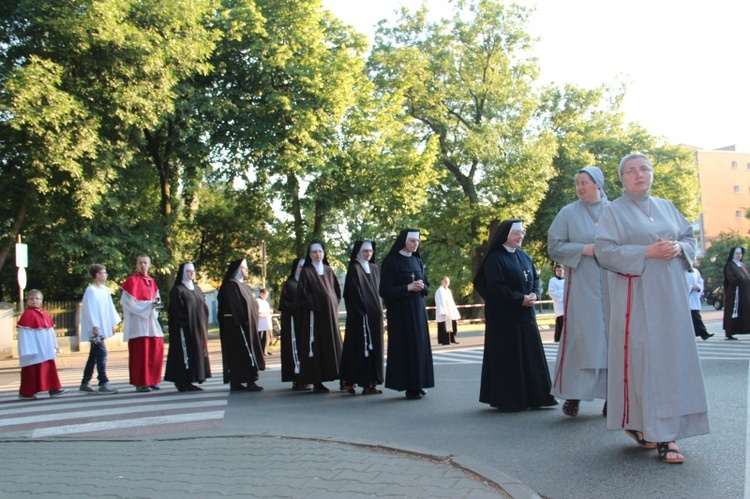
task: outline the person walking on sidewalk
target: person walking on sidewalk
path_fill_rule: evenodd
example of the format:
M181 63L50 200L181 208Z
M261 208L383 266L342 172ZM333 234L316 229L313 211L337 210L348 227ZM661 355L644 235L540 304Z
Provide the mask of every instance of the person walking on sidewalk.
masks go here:
M121 304L124 312L124 329L123 340L128 343L130 384L136 386L137 392L147 392L160 389L164 351L163 331L157 319L158 313L162 306L158 288L155 281L148 273L151 265L151 261L148 255L143 254L137 257L136 267L137 272L129 277L121 286L122 290Z
M434 370L424 298L429 292L429 283L426 270L419 253L420 231L416 229L404 229L400 233L382 263L379 293L385 303L388 335L385 387L393 390L404 391L407 399L418 400L427 394L425 388L434 388Z
M705 341L715 335L708 332L700 314L701 306L701 298L704 288L704 281L698 269L693 266L686 273L687 282L692 320L696 337L700 337ZM694 264L697 264L697 258Z
M223 370L223 383L229 383L231 392L245 391L260 392L264 388L256 384L259 378L259 371L265 370L265 360L257 329L258 315L257 299L245 281L250 273L246 259L239 259L230 263L218 294L218 309Z
M374 264L375 252L375 241L355 241L350 260L343 292L347 313L340 372L342 381L348 392L353 393L356 385L362 386L362 394L366 395L383 393L376 385L383 384L383 309L378 292L380 278L378 266Z
M169 344L164 380L173 382L178 391L183 392L202 391L195 383L202 384L206 379L211 377L207 340L208 320L208 310L202 290L193 282L196 274L194 263L186 262L179 266L175 285L170 292L168 328Z
M107 351L104 340L113 336L117 325L122 321L115 308L110 291L105 284L108 276L105 266L100 264L92 264L89 270L93 283L88 286L82 299L81 318L81 342L89 341L89 355L84 369L82 382L79 391L90 393L109 394L115 394L119 391L110 386L108 377L106 373ZM90 386L95 366L97 371L98 390Z
M436 319L438 330L437 335L438 343L442 345L458 344L456 337L458 330L457 320L460 319L460 314L456 306L451 290L449 289L450 283L450 277L444 276L441 281L441 285L435 293Z
M37 392L48 391L51 398L61 395L68 390L62 388L55 363L57 343L53 320L46 311L42 309L43 296L40 290L33 289L28 291L27 296L26 309L19 319L17 325L19 358L21 369L21 382L19 390L19 398L23 400L35 400Z
M342 341L338 323L338 307L341 296L340 286L332 268L328 264L325 248L321 241L309 245L304 265L301 271L297 291L297 301L301 311L302 324L299 333L300 372L298 382L303 385L313 384L313 393L328 393L329 389L322 382L339 379L339 368L341 361Z

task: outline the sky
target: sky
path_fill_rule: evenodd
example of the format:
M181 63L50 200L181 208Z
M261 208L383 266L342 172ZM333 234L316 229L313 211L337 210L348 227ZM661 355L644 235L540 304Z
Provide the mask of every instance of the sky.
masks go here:
M664 137L673 144L687 144L706 149L712 149L737 144L740 151L750 153L750 0L630 0L626 3L607 0L515 0L517 4L536 8L527 31L538 40L532 53L539 59L541 71L540 83L572 83L584 88L623 82L628 86L622 109L628 122L638 122L654 135ZM423 0L323 0L324 8L371 39L377 22L382 19L397 20L396 10L403 6L415 11ZM450 0L425 0L431 16L436 19L449 16L452 11Z

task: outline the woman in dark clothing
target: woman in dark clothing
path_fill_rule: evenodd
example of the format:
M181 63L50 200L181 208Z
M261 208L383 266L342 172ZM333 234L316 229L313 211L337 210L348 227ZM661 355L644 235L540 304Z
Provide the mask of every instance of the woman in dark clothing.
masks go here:
M223 383L230 383L230 391L260 391L264 389L256 384L259 371L265 369L263 350L257 330L258 312L257 301L249 286L244 282L248 274L247 260L234 260L230 265L220 288L218 298L218 308L223 367Z
M750 333L750 277L746 265L742 261L744 250L740 247L735 247L730 250L724 269L724 300L723 325L726 340L736 340L734 334L745 334Z
M329 389L323 385L323 381L331 381L339 378L339 369L341 358L342 342L338 324L338 306L341 295L339 283L328 263L325 254L325 249L322 243L312 243L309 247L298 285L297 297L301 313L302 326L299 332L298 342L300 366L299 384L313 384L313 393L328 393Z
M371 241L356 241L352 251L344 288L344 297L347 313L340 374L346 385L352 388L357 385L363 388L362 394L376 394L383 393L375 386L383 383L383 316L382 307L378 293L380 278L378 267L373 263L375 255L375 243Z
M300 272L306 260L298 258L293 261L290 274L283 286L281 291L278 309L280 313L281 331L281 382L293 382L292 389L305 391L310 389L309 385L301 385L297 382L299 375L299 332L302 324L300 311L297 301L297 291Z
M388 360L386 364L386 388L406 392L407 399L420 399L427 393L422 389L434 387L434 374L427 315L424 300L430 290L426 272L419 253L419 231L414 229L405 229L399 235L382 264L379 292L385 303L388 323Z
M192 383L202 384L207 378L211 377L207 343L208 309L201 289L193 283L195 272L194 265L189 262L181 265L178 269L176 283L170 292L170 299L168 311L169 347L164 379L175 383L177 390L181 392L190 391L201 391L202 389Z
M498 228L474 279L475 290L485 299L485 342L479 401L503 411L514 411L558 405L556 399L550 394L551 380L535 315L534 304L540 294L539 278L530 256L520 249L524 234L522 220L506 220Z

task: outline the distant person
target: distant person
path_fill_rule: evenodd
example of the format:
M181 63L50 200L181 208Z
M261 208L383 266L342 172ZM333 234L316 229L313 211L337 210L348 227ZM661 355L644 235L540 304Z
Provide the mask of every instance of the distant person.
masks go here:
M556 399L550 394L551 382L547 363L535 315L534 305L540 295L539 277L530 256L521 249L525 233L522 220L513 219L503 221L495 232L474 279L475 289L485 301L485 337L479 401L503 411L512 412L558 405Z
M278 309L280 314L281 334L280 342L281 382L292 382L292 390L307 391L312 388L308 385L303 385L298 383L300 367L299 357L300 353L299 342L300 330L302 322L300 308L297 302L297 290L300 273L306 260L298 258L292 262L291 271L281 290Z
M740 247L731 248L724 268L724 296L723 325L726 340L738 340L733 335L750 333L750 275L746 266L742 260L744 255L744 249Z
M651 196L654 168L646 155L635 153L621 158L618 172L623 186L623 194L605 209L599 220L595 238L595 254L601 266L609 271L605 302L609 335L607 429L623 431L642 448L655 449L664 463L682 463L685 459L676 442L680 438L709 433L708 408L701 366L694 338L685 287L685 273L694 260L696 245L692 226L670 201Z
M701 316L701 299L704 289L704 281L698 269L693 265L686 273L687 284L688 290L692 321L696 337L701 337L704 341L715 335L708 332ZM697 264L697 259L694 264Z
M202 290L194 282L196 271L193 262L187 262L180 265L177 271L176 281L171 291L168 311L169 315L169 345L164 380L173 382L179 392L203 391L196 383L201 384L211 377L208 349L208 308Z
M425 388L434 388L434 377L433 362L424 298L429 292L429 283L426 270L419 254L420 232L415 229L406 229L401 231L382 264L379 294L383 298L387 312L388 348L386 368L385 387L393 390L404 391L407 399L416 400L426 395Z
M553 310L555 317L555 322L554 341L559 343L562 334L564 322L564 300L565 290L564 267L557 263L554 267L554 276L549 280L548 287L548 293L553 302Z
M132 275L121 285L122 293L121 300L124 316L124 329L123 340L128 343L130 384L135 386L137 392L147 392L160 389L164 352L163 332L158 320L158 314L162 307L162 303L156 283L148 273L151 265L151 258L143 253L137 257L136 273Z
M270 343L273 330L273 314L269 303L267 300L268 292L266 288L262 288L259 292L259 297L257 298L258 308L258 330L262 347L266 356L270 355L268 348Z
M351 254L343 293L347 312L341 364L340 375L348 391L353 392L355 386L361 386L363 395L378 394L383 392L376 386L383 383L383 309L378 292L380 280L379 268L373 262L375 258L375 243L371 241L355 241Z
M82 381L79 390L88 393L115 394L119 391L111 387L106 371L107 358L108 354L105 344L105 339L113 337L117 325L122 321L114 305L110 290L105 284L108 276L105 266L98 264L92 264L89 270L93 283L88 286L82 299L81 318L81 342L89 341L89 355L84 369ZM95 366L97 371L98 390L90 386Z
M552 395L564 399L562 413L569 417L577 417L580 401L605 400L602 413L606 412L608 349L604 302L606 275L596 259L594 249L594 238L600 218L610 203L604 188L605 178L599 167L588 166L579 170L574 177L577 200L561 209L548 229L547 241L549 257L565 266L564 318L553 381Z
M456 336L458 332L457 320L460 319L460 314L453 298L450 288L450 278L444 275L441 281L441 285L435 293L436 319L438 330L437 335L438 343L442 345L457 344Z
M218 293L218 310L223 368L223 383L229 383L231 392L245 391L258 392L264 389L255 382L259 380L259 371L265 370L265 362L263 350L257 330L258 312L257 300L251 289L244 281L250 275L246 259L239 259L230 263Z
M57 343L53 320L46 311L42 309L43 296L40 290L32 289L27 292L26 303L26 309L17 322L18 352L21 369L21 380L18 397L22 400L32 400L37 399L37 392L48 391L50 397L57 397L68 391L62 388L55 362Z
M338 323L338 307L341 297L340 285L328 262L323 242L316 242L309 245L304 265L300 273L297 294L297 299L301 312L302 323L298 340L300 366L299 383L303 385L313 385L313 393L328 393L329 389L322 383L339 379L339 369L341 361L342 341Z

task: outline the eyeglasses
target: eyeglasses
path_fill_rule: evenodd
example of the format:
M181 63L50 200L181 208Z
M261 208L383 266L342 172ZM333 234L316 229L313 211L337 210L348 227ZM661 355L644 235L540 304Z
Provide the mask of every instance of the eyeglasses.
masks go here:
M638 174L642 175L646 175L652 173L653 170L649 168L645 167L640 167L642 168L634 169L628 169L623 171L623 175L632 176Z

